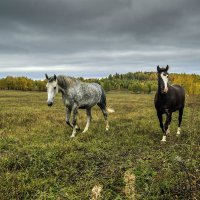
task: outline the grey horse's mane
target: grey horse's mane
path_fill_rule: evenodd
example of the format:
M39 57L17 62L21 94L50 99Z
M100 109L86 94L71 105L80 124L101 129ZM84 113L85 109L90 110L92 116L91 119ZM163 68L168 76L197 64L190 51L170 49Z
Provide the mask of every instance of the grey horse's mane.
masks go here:
M73 77L61 75L57 76L58 85L63 89L67 89L79 83L81 83L81 81Z

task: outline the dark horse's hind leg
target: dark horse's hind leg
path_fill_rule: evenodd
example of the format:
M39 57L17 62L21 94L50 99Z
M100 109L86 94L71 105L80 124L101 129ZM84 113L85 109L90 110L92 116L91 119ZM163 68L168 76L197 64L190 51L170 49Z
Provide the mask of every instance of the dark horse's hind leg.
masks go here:
M177 135L180 135L181 130L180 126L181 127L182 118L183 112L184 107L183 109L182 107L179 111L179 119L178 117L179 122L177 131Z
M104 103L98 103L97 105L99 106L102 111L104 118L106 121L106 131L110 130L109 129L108 117L108 113L106 108L106 104Z

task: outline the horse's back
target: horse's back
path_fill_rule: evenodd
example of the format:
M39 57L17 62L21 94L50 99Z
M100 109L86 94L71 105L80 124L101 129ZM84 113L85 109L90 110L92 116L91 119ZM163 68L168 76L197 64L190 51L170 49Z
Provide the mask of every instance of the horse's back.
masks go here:
M96 94L98 97L97 104L101 104L106 105L106 94L104 90L100 84L96 83L88 83L88 87L92 88L92 89L96 90L97 94Z
M95 89L98 91L101 91L102 89L101 85L100 85L97 83L86 83L88 87Z
M183 87L177 84L174 84L170 86L179 91L183 91L181 92L185 93L185 91Z
M79 90L79 93L76 89L76 95L75 93L77 103L79 104L81 108L84 108L91 107L101 102L102 100L102 96L104 93L104 91L100 84L94 83L89 83L81 82L80 86L78 86Z
M178 102L179 106L183 108L185 103L185 91L183 87L179 85L175 84L170 86L172 87L172 88L176 96L176 98Z
M183 87L177 84L171 85L171 86L176 92L178 96L179 94L179 97L181 97L185 99L185 91Z
M101 96L103 89L98 83L82 83L83 90L86 90L84 92L88 93L88 92L92 94L100 95Z

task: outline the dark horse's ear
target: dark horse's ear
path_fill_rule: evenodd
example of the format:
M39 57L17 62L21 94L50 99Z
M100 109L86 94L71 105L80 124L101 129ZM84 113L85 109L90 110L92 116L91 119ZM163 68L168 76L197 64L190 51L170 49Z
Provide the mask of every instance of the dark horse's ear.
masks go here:
M54 80L58 79L57 78L55 74L54 75Z
M46 74L45 74L47 81L49 78L47 74Z
M169 66L167 64L166 69L167 72L169 70Z
M160 72L160 68L158 64L157 68L157 72Z

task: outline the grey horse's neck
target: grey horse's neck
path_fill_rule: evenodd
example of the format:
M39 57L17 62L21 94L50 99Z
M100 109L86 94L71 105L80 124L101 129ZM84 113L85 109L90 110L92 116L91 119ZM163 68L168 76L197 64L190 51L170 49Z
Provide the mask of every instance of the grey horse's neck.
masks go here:
M81 83L81 81L75 78L69 76L65 76L61 75L59 76L57 76L58 85L61 92L63 93L67 93L68 89L80 83Z

